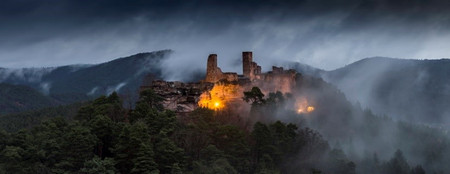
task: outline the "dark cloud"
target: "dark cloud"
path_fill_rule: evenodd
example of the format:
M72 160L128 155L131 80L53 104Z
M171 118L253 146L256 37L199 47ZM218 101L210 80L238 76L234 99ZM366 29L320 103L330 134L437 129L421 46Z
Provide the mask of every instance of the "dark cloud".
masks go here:
M0 7L0 59L3 67L42 66L51 66L74 63L96 63L139 52L163 49L174 49L173 62L199 61L205 59L208 53L219 53L219 61L230 70L234 70L233 62L239 55L241 50L252 50L263 59L286 59L303 62L327 69L333 69L364 57L379 56L418 58L435 58L446 57L450 52L443 48L450 46L445 40L450 38L450 33L447 29L450 25L450 5L447 1L433 0L312 0L289 1L267 0L231 1L138 0L134 1L105 0L89 1L63 0L35 1L31 0L5 0ZM186 64L168 63L169 67L178 68ZM202 62L194 67L203 67Z

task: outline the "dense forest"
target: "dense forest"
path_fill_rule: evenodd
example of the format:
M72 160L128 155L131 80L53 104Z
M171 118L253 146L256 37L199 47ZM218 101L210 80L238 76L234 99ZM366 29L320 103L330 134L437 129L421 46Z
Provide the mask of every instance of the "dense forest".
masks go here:
M174 112L164 109L161 104L163 99L152 91L142 91L135 108L131 110L122 107L122 101L116 93L98 98L82 106L72 119L60 117L51 118L34 127L13 132L1 131L0 142L0 173L334 173L341 174L356 173L358 167L371 173L400 174L413 174L426 173L420 165L411 166L400 149L392 155L391 159L384 161L378 158L376 154L364 160L361 167L349 159L342 149L333 147L316 131L300 124L287 123L270 119L261 119L246 121L224 112L200 108L189 114L178 118ZM265 97L257 87L246 92L244 99L253 105L249 116L258 117L282 111L282 103L291 97L280 93L272 93ZM286 111L285 113L294 117L296 113ZM298 123L303 122L298 118Z
M55 106L58 102L50 97L46 96L35 90L30 87L19 85L13 85L4 83L0 83L0 114L12 113L17 112L21 112L27 110L31 110L46 107Z
M15 85L4 83L0 83L0 116L11 115L24 115L24 112L30 113L33 112L37 112L40 110L45 110L49 111L54 107L67 107L67 105L78 105L73 103L88 101L94 98L83 94L75 93L55 94L45 95L35 89L27 86L21 85Z
M0 115L0 128L8 132L14 132L18 131L22 129L29 129L41 124L44 121L57 117L61 117L69 120L73 119L76 115L79 109L87 103L89 102L83 103L76 103L68 105L64 105L28 111L18 113L14 113L2 115Z

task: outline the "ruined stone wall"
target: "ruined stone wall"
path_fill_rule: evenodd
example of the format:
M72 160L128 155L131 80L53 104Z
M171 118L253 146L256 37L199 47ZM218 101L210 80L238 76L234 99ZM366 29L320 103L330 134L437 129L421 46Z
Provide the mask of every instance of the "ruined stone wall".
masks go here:
M261 66L257 65L255 70L255 74L261 74L262 72Z
M258 64L256 62L252 62L251 65L251 71L252 71L250 79L253 80L254 79L256 74L258 74L257 71Z
M294 70L283 70L283 68L274 67L273 71L267 73L262 75L260 82L259 82L261 86L265 86L266 90L271 91L280 91L284 93L292 92L291 91L292 87L296 84L296 71Z
M276 74L280 74L284 72L284 71L283 67L280 67L272 66L272 73Z
M238 74L236 73L232 73L226 72L228 73L223 73L221 79L224 79L230 82L237 81L238 81Z

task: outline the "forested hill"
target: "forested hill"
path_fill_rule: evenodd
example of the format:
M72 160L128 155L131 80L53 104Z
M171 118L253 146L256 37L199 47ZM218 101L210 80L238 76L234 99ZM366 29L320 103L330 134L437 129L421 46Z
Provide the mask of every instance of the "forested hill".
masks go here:
M325 72L324 79L334 84L345 93L348 98L353 102L358 101L365 107L372 109L375 113L386 114L392 117L411 121L431 123L450 123L450 108L448 107L450 103L450 71L450 59L430 60L416 60L376 57L361 60L339 69L333 71Z
M44 95L30 87L19 85L13 85L2 83L0 83L0 115L2 114L14 112L18 112L46 107L53 106L59 103L54 99Z
M142 53L122 58L120 58L104 63L92 65L72 65L50 68L35 68L13 69L0 68L0 82L12 84L19 84L29 86L38 90L46 94L57 94L76 93L96 96L116 91L136 89L140 84L144 76L150 73L157 77L161 76L161 69L160 62L172 52L169 50L163 50L146 53Z
M32 109L37 109L58 104L67 104L90 99L116 91L121 94L127 95L130 100L137 99L138 89L146 76L151 73L154 78L161 78L161 61L171 53L169 49L147 53L142 53L114 60L109 62L93 65L71 65L52 68L48 68L0 69L0 82L5 84L1 86L0 97L0 114L5 113L12 113Z
M217 111L200 108L180 119L172 112L162 108L162 98L150 90L141 92L141 96L134 109L123 108L119 97L116 93L98 98L84 105L74 113L72 109L79 106L42 111L39 118L47 119L53 117L51 113L67 118L56 118L45 121L38 125L39 121L5 127L14 132L0 131L0 171L8 171L12 173L119 173L204 173L208 174L219 173L291 173L300 174L323 173L348 174L360 173L391 174L448 173L449 139L438 130L431 128L395 122L385 118L375 116L368 111L363 111L352 106L339 91L321 80L301 75L298 80L296 97L305 97L317 108L310 114L298 113L291 107L293 95L274 93L264 96L257 87L244 93L251 106L250 113L238 113ZM17 119L11 116L9 121L29 122L31 115L27 114ZM29 129L15 132L21 125ZM229 110L236 111L237 107Z
M257 87L243 94L249 103L250 111L239 112L239 108L230 106L229 110L217 111L200 108L189 114L178 117L173 112L163 109L161 103L163 99L152 91L142 91L140 99L132 109L122 107L123 102L116 93L98 98L82 106L78 105L0 117L0 125L10 133L0 132L0 169L17 173L31 173L38 170L43 172L95 173L110 172L133 173L139 171L151 171L163 173L198 173L204 171L208 173L302 173L307 174L319 171L340 174L357 173L394 174L429 173L448 173L450 169L447 164L450 156L450 139L445 132L434 128L394 121L385 117L380 117L351 104L339 90L321 79L305 75L297 75L296 85L291 94L273 93L265 95ZM315 108L312 113L300 113L294 105L298 99L304 99ZM60 116L68 119L49 119Z

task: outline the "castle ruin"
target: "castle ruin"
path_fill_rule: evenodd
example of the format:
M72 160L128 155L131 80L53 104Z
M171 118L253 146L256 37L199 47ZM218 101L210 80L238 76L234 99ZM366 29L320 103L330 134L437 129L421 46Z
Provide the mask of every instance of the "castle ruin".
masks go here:
M188 83L176 82L170 82L159 80L154 81L148 86L142 86L140 90L151 88L158 94L165 98L163 104L165 108L180 113L185 113L190 112L199 107L199 103L201 97L215 95L210 93L216 85L222 85L225 83L237 85L243 90L249 90L252 86L257 86L261 88L263 92L274 92L276 91L289 92L294 84L295 86L297 72L294 70L285 70L281 67L272 66L272 70L262 74L262 68L257 63L253 61L253 52L242 52L242 74L238 74L235 72L222 72L217 63L217 54L210 54L207 59L206 76L204 80L197 82ZM239 96L232 97L234 102L241 97ZM229 96L229 94L220 94L224 96ZM241 93L232 95L242 95ZM222 100L226 100L222 96Z

